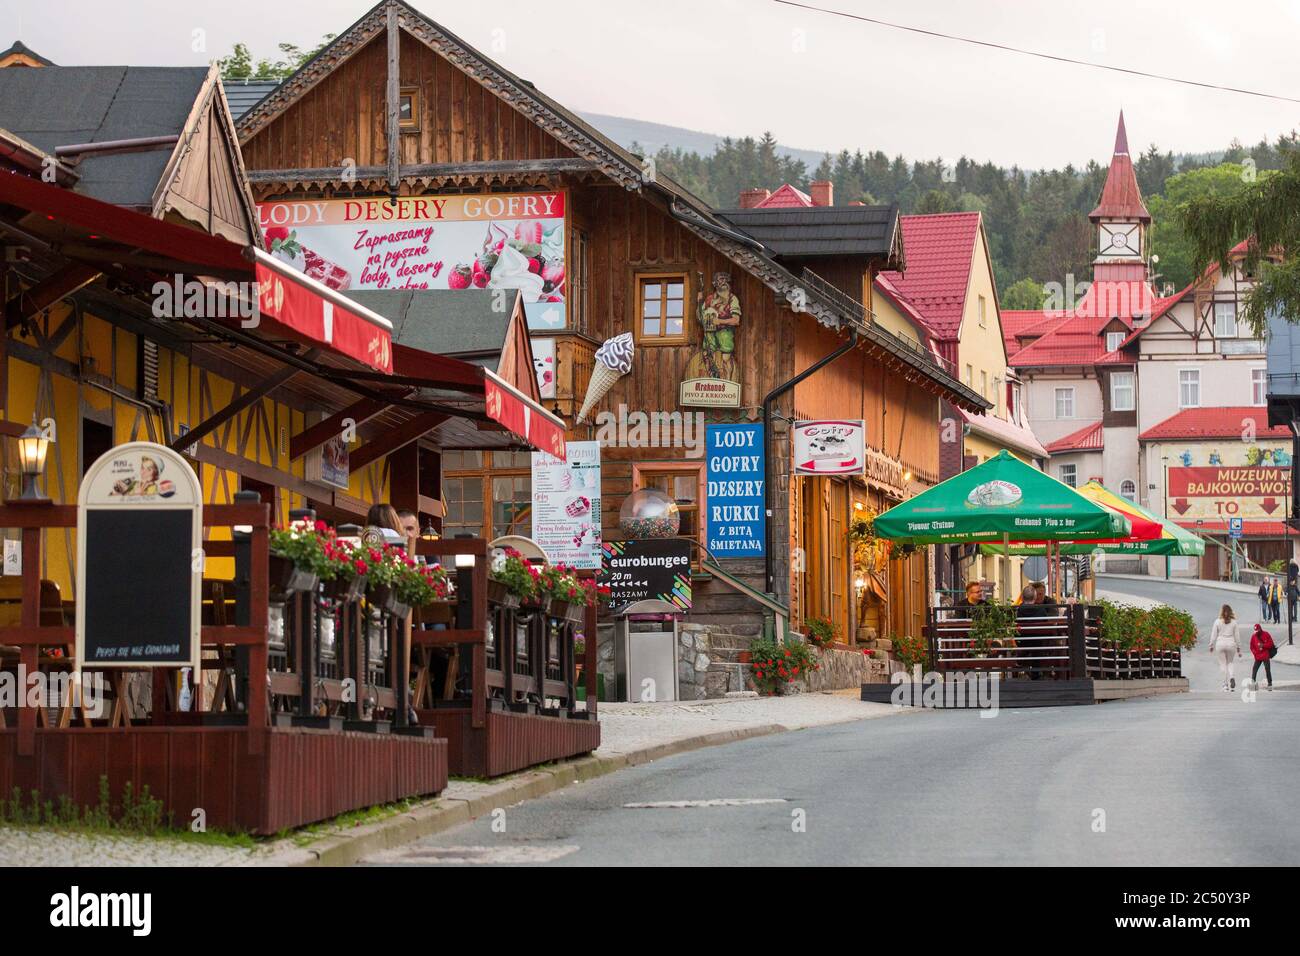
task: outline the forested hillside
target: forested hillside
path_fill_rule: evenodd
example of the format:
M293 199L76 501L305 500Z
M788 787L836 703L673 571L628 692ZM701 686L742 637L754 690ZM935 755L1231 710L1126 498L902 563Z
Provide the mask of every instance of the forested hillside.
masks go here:
M910 162L900 155L891 159L880 151L845 151L825 157L816 169L778 152L775 140L769 132L760 138L725 139L712 155L663 148L655 155L656 166L717 207L735 207L741 189L761 187L775 188L787 181L806 190L811 180L828 179L835 183L835 202L898 203L903 214L977 210L984 213L1003 308L1033 308L1041 303L1043 282L1063 282L1068 274L1087 279L1094 237L1086 216L1096 203L1108 168L1092 161L1081 167L1031 171L961 158L954 163L939 159ZM1280 167L1282 152L1300 144L1294 131L1272 143L1265 141L1248 148L1235 141L1220 155L1176 156L1152 145L1134 159L1139 184L1155 221L1150 248L1159 258L1160 283L1180 288L1192 278L1191 252L1173 213L1175 205L1198 196L1232 192L1255 176Z

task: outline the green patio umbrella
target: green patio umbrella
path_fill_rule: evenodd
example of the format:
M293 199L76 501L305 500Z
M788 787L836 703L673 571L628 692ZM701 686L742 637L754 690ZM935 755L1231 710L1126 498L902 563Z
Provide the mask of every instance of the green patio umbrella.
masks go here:
M1073 555L1090 554L1100 551L1110 554L1145 556L1195 556L1204 554L1204 540L1174 523L1111 491L1097 481L1091 481L1078 489L1080 494L1109 508L1127 513L1132 517L1135 531L1139 523L1158 526L1160 534L1142 541L1137 533L1122 541L1105 540L1060 545L1059 553ZM1009 549L1011 556L1044 555L1043 545L1014 544ZM1004 550L1001 544L981 544L981 551L988 554L1001 554Z
M1128 537L1131 527L1127 518L1086 498L1072 488L1002 450L990 460L957 475L877 516L873 523L877 537L905 544L1067 541Z

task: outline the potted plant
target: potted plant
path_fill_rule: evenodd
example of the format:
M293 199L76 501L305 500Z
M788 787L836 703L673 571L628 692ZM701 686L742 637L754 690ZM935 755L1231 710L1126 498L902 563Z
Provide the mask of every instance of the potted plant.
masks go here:
M488 601L506 607L519 607L524 600L531 601L537 593L539 572L515 549L509 547L494 551L488 575Z
M583 581L571 569L564 565L553 565L542 568L538 577L539 592L546 604L546 613L553 618L580 623L585 619L585 610L588 603L588 593Z
M406 558L394 580L393 589L398 601L412 608L421 608L437 602L444 602L449 600L453 590L449 577L444 569L438 564L420 565L408 556L399 552L399 558Z
M273 528L269 533L269 553L268 564L271 591L283 594L312 590L318 585L321 573L325 571L329 563L323 551L323 532L329 530L323 522L310 523L305 521L298 521L285 528Z
M821 617L808 618L804 623L804 630L810 643L821 649L829 647L836 639L838 634L836 626L827 618Z
M323 583L325 596L337 603L345 603L357 600L365 592L368 568L365 561L359 558L354 548L346 542L339 540L331 528L323 538L322 547L325 563L320 576Z
M809 644L788 639L783 645L766 638L758 638L750 643L750 677L755 689L760 693L768 695L797 693L800 685L808 673L819 670L821 666Z
M985 658L992 656L996 651L1013 644L1016 634L1016 624L1015 609L1008 605L992 603L978 609L972 618L968 648L972 657Z
M393 588L403 566L392 549L387 547L364 546L357 551L358 556L366 565L366 594L368 602L373 606L391 613L396 611L399 602Z

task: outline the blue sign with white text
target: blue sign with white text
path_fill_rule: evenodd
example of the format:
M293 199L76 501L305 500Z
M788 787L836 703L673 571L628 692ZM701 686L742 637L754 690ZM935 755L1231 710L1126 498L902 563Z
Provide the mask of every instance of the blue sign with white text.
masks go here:
M765 478L763 451L763 424L711 424L706 427L706 528L707 548L717 558L762 557L765 553L765 515L763 494Z

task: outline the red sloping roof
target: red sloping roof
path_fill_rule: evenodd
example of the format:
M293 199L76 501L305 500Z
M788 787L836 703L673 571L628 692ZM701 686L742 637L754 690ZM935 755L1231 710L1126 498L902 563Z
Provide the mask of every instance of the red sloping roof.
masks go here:
M1104 280L1093 282L1071 311L1040 310L1003 313L1004 328L1009 314L1018 336L1037 334L1038 338L1021 349L1011 351L1010 364L1016 367L1054 366L1088 364L1121 365L1133 364L1133 359L1122 351L1136 336L1136 330L1149 324L1150 318L1162 314L1177 298L1159 298L1145 279L1137 280ZM1103 329L1118 319L1130 333L1117 351L1107 351ZM1036 325L1033 316L1040 320Z
M1207 407L1186 409L1140 433L1139 440L1241 438L1245 421L1253 420L1256 436L1263 438L1291 438L1290 428L1283 426L1268 426L1267 409L1259 406L1232 406L1228 407Z
M1267 537L1300 536L1300 532L1290 528L1283 521L1271 521L1263 519L1242 519L1242 537ZM1228 534L1227 519L1202 519L1199 524L1196 520L1177 520L1176 523L1183 528L1209 534Z
M773 192L768 198L757 204L756 208L776 208L809 207L814 205L810 196L790 184L786 183Z
M1098 205L1090 214L1090 218L1135 219L1150 221L1151 217L1142 199L1129 151L1122 111L1119 120L1114 153Z
M1045 445L1047 451L1053 454L1066 452L1085 451L1099 451L1103 449L1103 422L1098 421Z
M900 216L906 260L906 272L889 271L882 273L897 290L909 300L924 317L935 337L941 340L955 340L960 328L981 218L978 212Z
M1006 447L1013 448L1037 457L1048 458L1048 453L1034 435L1031 430L1017 423L1009 422L990 414L986 411L978 414L959 409L963 417L972 428Z

